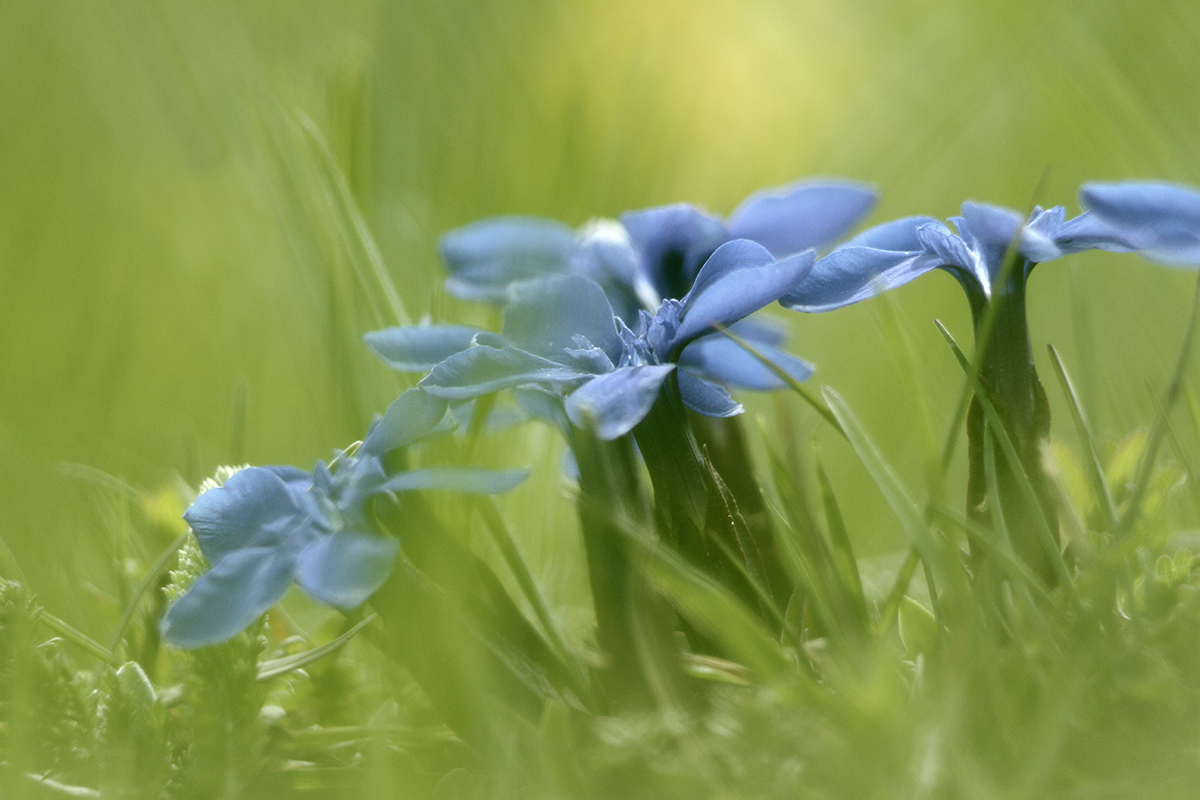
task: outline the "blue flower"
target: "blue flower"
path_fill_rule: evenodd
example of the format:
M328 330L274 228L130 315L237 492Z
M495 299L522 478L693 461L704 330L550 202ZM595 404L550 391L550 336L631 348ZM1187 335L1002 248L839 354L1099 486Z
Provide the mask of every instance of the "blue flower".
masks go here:
M170 607L159 625L164 638L177 645L190 648L221 642L236 634L281 600L293 581L317 601L345 610L363 604L389 577L400 542L374 532L369 517L369 502L375 495L425 489L491 493L509 490L525 477L525 471L494 472L480 469L424 469L387 475L382 463L383 454L436 431L445 414L446 402L416 390L405 392L373 426L356 453L338 453L333 461L336 470L319 461L312 473L293 467L250 467L240 470L218 487L203 492L184 515L211 567Z
M602 287L616 315L631 328L636 326L641 311L655 312L665 299L679 299L689 292L701 267L720 245L738 239L754 241L779 258L833 243L873 207L876 193L862 185L844 182L801 182L751 195L724 221L685 203L624 213L619 220L594 220L577 231L555 221L525 217L505 217L483 220L444 235L439 247L450 273L446 286L453 294L470 299L506 300L507 287L518 281L555 274L573 274L589 278ZM779 389L784 385L770 369L725 337L714 337L699 341L679 358L681 365L710 380L758 390ZM783 331L766 322L745 320L734 330L793 378L803 381L812 373L811 365L782 351Z
M742 239L721 245L701 268L690 291L680 300L664 300L653 315L642 310L634 332L614 312L604 292L595 282L577 275L564 275L513 284L501 336L480 331L472 336L466 348L435 365L419 385L429 393L452 401L470 399L505 388L536 385L565 398L566 415L574 424L593 428L599 439L614 439L629 432L650 410L661 386L689 344L760 309L789 291L809 272L815 255L810 251L777 261L764 247ZM700 413L720 417L739 413L742 409L720 386L681 370L678 379L682 402ZM442 340L445 332L435 329L431 339Z
M1192 189L1168 184L1141 182L1125 182L1113 184L1086 184L1080 190L1080 200L1092 214L1146 257L1170 265L1200 267L1200 193Z
M1067 221L1063 207L1034 210L1027 222L1011 210L964 202L962 216L951 218L958 233L930 217L909 217L869 229L818 261L809 276L796 290L780 300L783 305L803 312L829 311L871 297L878 291L898 287L935 268L944 268L957 278L977 310L996 294L1010 292L1014 286L1000 286L1005 254L1012 245L1023 259L1013 278L1022 287L1034 265L1088 249L1127 252L1137 247L1089 212Z

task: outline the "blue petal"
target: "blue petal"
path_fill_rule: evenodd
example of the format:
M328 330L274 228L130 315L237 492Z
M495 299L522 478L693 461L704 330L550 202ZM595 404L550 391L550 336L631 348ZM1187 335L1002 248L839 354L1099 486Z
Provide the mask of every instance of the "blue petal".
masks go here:
M579 427L592 430L598 439L605 441L615 439L629 432L647 415L657 398L662 383L674 368L674 364L622 367L591 381L568 396L565 407L568 418Z
M787 308L812 313L833 310L873 297L878 292L900 286L938 266L938 261L927 256L917 233L919 228L937 221L927 217L911 217L891 222L869 229L818 261L804 280L780 301Z
M638 257L625 226L615 220L607 219L597 219L589 222L581 231L570 264L570 272L587 278L606 288L612 285L623 287L625 291L630 291L635 281L638 269Z
M621 219L640 258L642 269L658 293L665 298L681 296L691 284L704 259L720 245L731 238L721 221L687 204L676 204L621 214Z
M763 247L747 240L735 240L719 247L701 269L691 290L683 300L679 327L670 343L675 353L690 341L712 330L714 323L726 326L777 300L795 288L807 276L813 265L814 253L808 251L778 261Z
M396 370L404 372L427 372L443 360L472 346L477 335L484 332L479 329L467 326L440 325L395 327L368 333L363 337L366 343L374 353Z
M754 343L769 346L781 346L787 338L787 329L781 322L769 316L763 315L757 315L745 318L729 326L729 329L742 338Z
M1081 201L1116 234L1153 260L1177 266L1200 266L1200 193L1184 187L1158 183L1128 182L1116 184L1089 184L1081 189Z
M342 530L333 534L319 537L300 553L296 568L296 580L303 590L316 600L343 610L348 610L361 605L385 582L392 570L399 543L397 539L349 530Z
M820 248L830 244L842 236L870 211L877 199L874 190L864 185L846 182L802 182L779 188L757 192L746 198L725 222L731 237L756 241L778 258L812 248Z
M444 399L435 397L419 389L411 389L401 394L389 407L385 414L371 426L361 448L361 452L368 455L378 455L409 444L433 431L444 418L447 405Z
M183 648L193 648L221 642L239 633L283 598L293 580L295 564L292 556L278 548L256 547L238 550L229 554L203 575L170 607L160 623L160 632L166 640Z
M306 492L312 484L313 477L312 473L293 466L266 466L261 469L267 469L282 479L291 492Z
M585 373L513 347L497 348L479 346L455 355L439 364L418 385L432 395L450 400L465 400L492 393L501 389L527 384L543 384L554 388L573 384L591 377L589 373Z
M271 469L251 466L231 476L221 487L208 490L201 494L183 516L195 533L201 549L210 562L215 564L231 553L242 548L272 546L282 543L289 533L304 523L304 519L283 479Z
M565 415L562 398L544 389L537 387L517 388L514 392L519 407L528 415L544 421L556 427L566 434L569 430L569 421Z
M1019 214L1010 210L989 205L966 202L962 205L962 218L968 227L970 236L984 249L999 249L1002 253L1013 243L1024 221ZM968 232L959 222L960 232L964 238L968 238Z
M1088 211L1062 225L1055 238L1056 243L1065 255L1091 249L1097 249L1115 252L1131 252L1138 249L1129 239L1127 235L1106 224L1093 211Z
M785 386L784 382L757 358L732 339L718 334L695 341L687 346L680 357L679 364L699 372L702 376L727 384L759 391L775 390ZM813 372L812 365L769 344L753 341L749 342L756 350L796 381L805 381Z
M519 283L511 287L508 305L505 310L503 332L505 337L517 347L529 352L555 359L566 350L580 347L578 336L605 352L613 363L619 360L622 348L611 307L602 289L595 282L580 276L568 275Z
M449 232L442 237L439 247L442 258L451 274L446 283L447 291L465 299L503 300L508 285L513 282L565 271L575 245L574 231L564 224L551 220L528 217L500 217L483 220Z
M723 388L681 371L677 374L681 398L685 405L698 413L712 417L728 417L743 413L743 407L731 398Z
M1036 209L1030 219L1021 232L1020 253L1028 261L1034 264L1046 262L1060 257L1066 253L1060 240L1060 234L1064 227L1065 211L1060 205L1048 210Z
M520 484L530 472L521 469L498 471L472 467L444 467L413 470L396 474L381 486L378 491L385 492L399 492L419 490L438 490L480 494L493 494L505 492Z

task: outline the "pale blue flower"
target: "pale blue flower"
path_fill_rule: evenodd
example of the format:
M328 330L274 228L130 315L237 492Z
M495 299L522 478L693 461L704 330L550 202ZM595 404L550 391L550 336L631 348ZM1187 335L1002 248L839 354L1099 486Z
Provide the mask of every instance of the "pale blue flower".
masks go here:
M1026 222L1015 211L967 202L962 206L962 215L951 219L957 232L929 217L909 217L869 229L818 261L807 279L780 301L784 306L805 312L829 311L871 297L877 292L899 286L935 268L942 268L954 275L966 291L975 310L981 309L997 293L1009 292L1014 285L1001 285L1005 253L1013 246L1022 259L1011 279L1022 287L1034 265L1088 249L1128 252L1136 247L1089 212L1066 221L1064 208L1035 209Z
M415 389L403 394L373 426L355 453L337 452L332 467L319 461L311 473L294 467L248 467L237 472L218 487L203 492L184 515L211 567L166 612L159 626L165 639L181 647L197 647L223 641L236 634L281 600L293 582L318 601L346 610L362 605L389 577L401 541L374 532L369 516L369 502L375 495L425 489L491 493L509 490L526 476L522 470L499 472L470 468L438 468L386 474L381 456L436 431L445 414L446 402Z
M1168 184L1144 182L1125 182L1112 184L1086 184L1080 190L1081 202L1094 216L1146 257L1169 265L1195 267L1200 265L1200 193L1193 189Z
M832 244L858 222L874 205L876 193L864 185L845 181L804 181L750 195L724 220L684 203L624 213L619 220L593 220L577 231L555 221L528 217L502 217L482 220L444 235L439 248L449 271L447 290L463 298L505 301L507 287L522 280L554 274L575 274L591 279L604 289L615 315L633 329L641 311L655 312L664 300L681 298L689 292L700 268L720 245L740 238L756 242L777 258ZM680 364L704 379L757 390L781 389L783 382L756 358L723 337L699 340L680 357ZM805 380L812 373L812 366L780 349L785 335L780 328L765 321L745 320L734 331L795 380Z
M473 398L505 388L531 385L543 387L565 398L566 414L574 424L593 428L600 439L612 439L628 433L650 410L667 375L673 371L687 345L739 320L779 298L802 280L812 265L815 255L810 251L777 261L765 248L742 239L719 246L699 272L691 289L681 300L664 300L653 316L642 310L634 332L614 313L604 292L595 282L576 275L564 275L513 284L505 314L503 336L481 332L472 336L469 347L434 366L419 385L431 394L453 401ZM681 370L678 380L682 402L700 413L720 417L740 413L741 408L722 387Z

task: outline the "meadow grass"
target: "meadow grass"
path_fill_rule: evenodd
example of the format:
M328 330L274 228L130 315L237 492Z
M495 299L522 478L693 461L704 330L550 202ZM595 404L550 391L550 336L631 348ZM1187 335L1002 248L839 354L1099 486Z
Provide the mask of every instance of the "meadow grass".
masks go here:
M434 244L442 231L486 215L536 213L572 224L681 199L726 212L751 190L809 175L842 175L875 183L883 195L873 222L914 213L946 218L967 198L1019 208L1071 203L1080 182L1140 177L1200 184L1200 104L1189 82L1200 13L1186 3L893 4L452 2L167 5L141 0L78 9L61 2L8 4L0 16L0 350L0 794L7 796L854 797L1180 797L1196 782L1200 698L1200 543L1194 471L1200 468L1200 403L1187 343L1195 274L1152 267L1128 255L1089 253L1037 268L1028 303L1036 361L1051 402L1056 509L1070 556L1068 580L1047 591L995 535L964 513L966 441L956 411L970 384L934 319L970 354L970 319L956 284L944 273L830 315L785 314L796 352L819 366L805 390L748 397L743 422L786 574L802 589L771 621L693 565L650 547L635 520L623 527L644 584L710 646L663 667L676 696L649 709L598 709L579 686L515 711L487 654L494 641L449 637L432 614L406 634L454 662L467 722L455 726L368 611L342 616L294 591L262 624L218 647L188 653L159 642L155 626L169 599L204 568L180 515L220 465L311 463L354 441L408 383L375 359L360 340L368 330L427 318L496 327L498 312L447 296ZM548 426L529 423L444 438L413 451L413 464L532 468L521 488L481 503L432 494L402 512L486 564L532 630L582 673L597 668L593 605L576 508L580 489L562 474L562 438ZM963 546L991 552L1004 588L985 594L965 576Z

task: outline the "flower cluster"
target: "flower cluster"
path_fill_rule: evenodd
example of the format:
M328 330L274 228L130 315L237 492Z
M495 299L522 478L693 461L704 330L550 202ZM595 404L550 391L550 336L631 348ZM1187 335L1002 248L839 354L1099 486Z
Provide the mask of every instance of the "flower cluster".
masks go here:
M201 495L185 515L211 568L167 611L160 629L173 644L194 647L227 639L278 602L294 582L316 600L344 610L363 604L386 582L402 542L380 531L371 511L374 498L423 488L485 493L505 492L525 474L466 468L388 472L385 454L448 429L447 404L468 401L502 389L521 388L552 399L561 419L604 443L620 439L642 424L670 384L671 402L719 419L742 411L725 387L772 389L783 384L772 371L718 330L732 327L780 370L801 381L812 367L782 350L779 330L747 317L777 301L794 311L823 312L846 306L940 268L953 274L969 296L979 348L985 319L1000 333L977 356L980 382L1004 410L1027 470L1036 472L1036 442L1048 432L1048 414L1030 355L1024 312L1025 283L1035 264L1091 249L1142 253L1153 260L1194 267L1200 260L1200 194L1180 187L1143 183L1085 185L1080 193L1086 212L1068 220L1063 208L1037 209L1027 218L1006 209L966 202L950 227L930 217L909 217L870 228L817 260L815 248L829 246L874 205L874 191L846 182L801 183L749 196L725 221L684 204L638 211L573 230L555 221L510 217L482 221L447 234L440 243L450 291L465 297L503 302L505 319L500 333L455 324L394 328L367 334L366 343L392 367L425 375L372 426L362 444L306 471L291 467L247 467ZM674 439L693 466L666 464L677 456L646 456L655 485L696 518L697 535L711 535L703 518L714 491L726 505L734 499L685 431ZM678 501L666 478L688 485L693 498ZM972 460L974 491L982 485ZM686 425L686 416L662 418Z
M781 350L783 335L774 325L744 318L779 299L803 281L814 261L813 249L831 244L874 206L874 191L845 181L800 183L751 195L724 221L685 203L625 213L617 220L592 221L576 232L556 221L521 217L487 219L444 235L440 249L448 270L447 289L462 297L505 302L503 336L464 326L428 326L387 329L366 335L367 344L395 369L429 374L420 384L426 391L455 402L512 386L538 386L565 397L567 417L576 424L593 428L600 439L613 439L630 431L649 411L666 376L674 372L684 404L703 415L724 418L742 410L723 387L733 385L762 391L784 386L774 371L727 337L710 335L718 327L730 327L780 370L799 381L811 375L811 365Z

